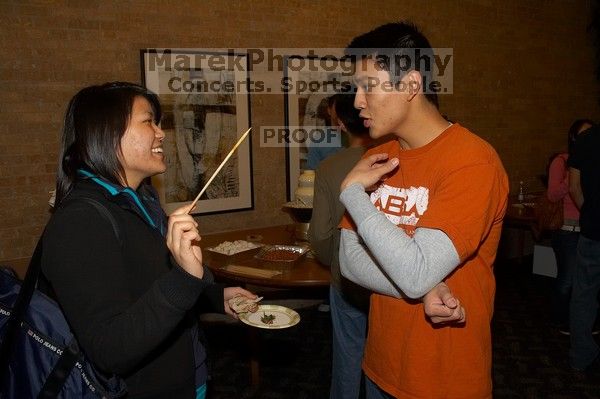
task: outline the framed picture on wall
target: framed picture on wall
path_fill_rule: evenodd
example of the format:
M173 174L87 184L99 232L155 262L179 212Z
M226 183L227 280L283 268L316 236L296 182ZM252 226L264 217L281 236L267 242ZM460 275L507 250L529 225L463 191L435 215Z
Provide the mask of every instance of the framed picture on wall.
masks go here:
M246 86L248 81L248 56L244 53L164 49L141 49L142 80L146 87L159 96L162 108L161 126L166 135L163 145L167 166L166 173L153 177L153 185L158 189L164 209L168 213L181 206L192 201L201 190L241 135L248 129L251 123L249 93ZM247 137L212 182L200 199L193 213L204 214L253 209L253 193L251 139Z
M331 116L331 110L329 106L330 97L337 93L347 90L350 86L352 77L352 70L350 61L333 57L299 56L293 55L284 58L282 87L284 88L284 114L287 139L286 143L287 195L288 202L294 200L294 192L297 186L298 178L304 169L315 169L321 157L333 152L341 147L341 134Z

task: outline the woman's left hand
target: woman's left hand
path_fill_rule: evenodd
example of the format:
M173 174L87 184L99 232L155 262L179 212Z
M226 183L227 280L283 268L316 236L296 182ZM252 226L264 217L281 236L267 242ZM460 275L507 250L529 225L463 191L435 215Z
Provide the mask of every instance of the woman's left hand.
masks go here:
M229 305L228 300L238 295L241 295L250 299L256 299L258 296L249 291L240 287L225 287L224 290L224 306L225 312L233 317L233 318L238 319L237 314L233 311Z

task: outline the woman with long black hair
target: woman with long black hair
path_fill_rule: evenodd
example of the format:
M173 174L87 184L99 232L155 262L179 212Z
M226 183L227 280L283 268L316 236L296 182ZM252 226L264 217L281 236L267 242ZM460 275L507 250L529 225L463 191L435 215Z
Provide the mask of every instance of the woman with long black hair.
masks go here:
M548 171L548 186L547 195L549 200L553 202L563 201L563 226L552 234L552 247L554 251L557 263L557 275L554 300L556 312L555 319L559 332L569 336L569 307L571 294L576 266L576 256L580 230L579 223L579 211L569 193L569 173L567 161L572 152L578 135L593 125L593 121L586 119L580 119L573 122L567 134L567 141L568 151L557 154L552 158Z
M129 398L203 398L206 390L207 371L205 350L200 341L196 315L197 305L210 305L214 310L234 314L226 301L238 294L255 299L253 294L239 287L228 288L215 284L208 270L203 267L198 225L188 213L189 207L180 208L167 218L160 207L156 193L147 179L166 170L163 148L164 133L160 128L161 109L157 96L137 84L116 82L84 88L72 98L66 114L57 179L56 209L44 233L42 267L45 289L57 299L85 354L101 372L125 378ZM117 228L94 206L81 197L99 202L110 214Z

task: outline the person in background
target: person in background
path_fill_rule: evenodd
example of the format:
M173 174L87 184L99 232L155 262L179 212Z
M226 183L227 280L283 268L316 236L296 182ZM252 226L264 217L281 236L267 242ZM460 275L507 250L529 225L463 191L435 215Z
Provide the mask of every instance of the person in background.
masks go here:
M553 202L563 201L563 213L564 225L552 234L552 247L555 254L557 265L557 275L555 291L553 298L557 326L560 333L569 335L569 307L574 275L576 268L576 252L580 229L579 224L579 212L569 193L569 174L567 163L569 156L573 151L577 135L592 126L593 122L587 119L575 120L568 132L568 151L560 153L553 157L548 170L548 184L547 195L549 200Z
M368 333L363 363L368 398L492 398L492 351L491 332L495 287L493 267L508 199L508 179L498 155L492 146L462 126L448 122L438 111L436 94L426 83L436 78L427 66L432 63L433 51L426 37L411 23L401 22L383 25L352 40L345 53L355 61L354 79L358 87L354 103L374 139L393 134L394 139L369 150L342 182L340 199L347 211L341 223L340 262L342 275L374 292L370 299ZM465 323L436 326L426 317L428 292L439 285L452 291L452 303L442 300L437 303L451 309L459 299L469 315Z
M189 206L180 207L167 219L147 178L166 171L163 149L164 134L160 127L161 111L158 97L143 87L130 83L114 82L82 89L70 101L65 119L57 178L56 207L43 235L42 280L40 288L58 301L84 353L101 372L122 377L126 382L129 398L205 398L207 377L206 352L199 340L196 308L201 305L235 316L227 301L238 294L254 299L255 295L239 287L228 288L215 284L208 270L203 266L198 225L189 214ZM87 198L101 203L112 216L120 233L118 238L109 219L91 204L79 198Z
M600 366L600 348L592 335L593 328L598 311L598 294L600 290L600 162L598 162L598 150L600 146L600 128L597 124L578 135L573 153L568 158L570 194L580 211L579 223L581 228L577 249L576 268L571 296L570 309L570 348L569 352L570 364L574 370L583 371L594 369Z
M325 124L321 126L312 127L320 130L320 134L315 134L314 139L322 139L321 142L309 142L308 145L306 168L310 170L316 170L322 161L344 148L343 142L345 137L341 131L340 122L336 110L336 101L339 95L332 95L320 102L327 105L324 107L318 106L317 116L325 120ZM325 312L330 311L329 297L323 299L323 303L318 306L318 311Z
M339 120L335 106L336 96L332 95L326 99L327 106L326 109L326 115L322 115L326 121L325 126L311 127L313 128L324 129L323 134L315 134L315 139L319 138L323 138L322 142L310 142L308 147L307 158L307 169L316 170L321 161L341 150L343 148L342 137L339 127Z
M345 211L344 207L339 201L339 188L343 179L361 157L371 140L368 129L364 126L358 112L353 106L354 92L337 94L332 97L341 133L347 135L349 146L323 160L316 170L312 218L310 222L309 233L310 244L318 260L331 268L331 280L329 300L333 331L332 348L332 372L330 398L359 398L362 375L361 363L366 335L367 313L370 292L342 277L339 268L339 234L338 225Z

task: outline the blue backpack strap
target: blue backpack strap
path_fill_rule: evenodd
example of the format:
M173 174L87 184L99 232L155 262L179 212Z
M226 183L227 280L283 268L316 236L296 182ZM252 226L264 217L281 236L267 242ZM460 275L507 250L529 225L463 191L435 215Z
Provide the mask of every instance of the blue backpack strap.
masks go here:
M27 270L25 278L18 295L6 326L5 334L0 349L0 383L8 371L8 368L15 344L19 328L25 313L29 305L37 284L41 269L42 239L40 238L36 246Z
M57 398L63 387L73 368L81 357L81 353L79 347L75 338L73 338L69 344L64 348L63 353L46 379L46 380L38 395L38 399L44 399Z

